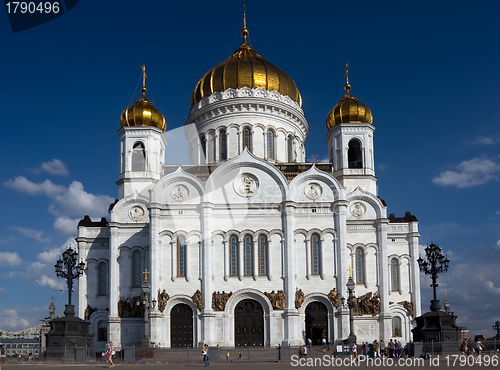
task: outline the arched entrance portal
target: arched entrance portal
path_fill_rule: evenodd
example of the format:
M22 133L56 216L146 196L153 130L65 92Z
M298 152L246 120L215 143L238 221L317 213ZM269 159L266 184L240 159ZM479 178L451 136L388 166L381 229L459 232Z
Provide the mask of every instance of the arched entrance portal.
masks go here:
M235 323L235 346L264 346L264 323L262 306L256 301L249 299L245 299L238 303L235 309L235 315L234 319Z
M306 308L305 313L306 335L306 339L310 338L313 344L321 344L323 338L328 339L328 312L326 307L323 303L319 302L311 302Z
M171 339L171 347L184 347L193 346L193 311L188 305L184 304L177 304L172 308L171 313L170 321L171 323L170 327Z

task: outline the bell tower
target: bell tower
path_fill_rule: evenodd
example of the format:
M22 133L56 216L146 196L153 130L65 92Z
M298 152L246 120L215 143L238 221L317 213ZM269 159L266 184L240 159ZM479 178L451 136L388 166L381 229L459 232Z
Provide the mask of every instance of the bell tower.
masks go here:
M119 200L135 191L140 192L157 182L161 178L163 169L165 150L167 143L164 133L166 129L166 122L164 117L146 97L146 77L145 66L142 66L143 77L142 96L129 107L122 112L120 120L121 127L118 133L120 137L120 175L117 183L119 187Z
M377 195L374 163L373 134L375 128L372 124L373 118L370 109L349 93L351 88L348 77L348 64L346 64L346 83L344 87L346 94L329 113L326 122L328 133L326 139L332 171L341 184L347 188L347 193L355 190L358 186L364 190Z

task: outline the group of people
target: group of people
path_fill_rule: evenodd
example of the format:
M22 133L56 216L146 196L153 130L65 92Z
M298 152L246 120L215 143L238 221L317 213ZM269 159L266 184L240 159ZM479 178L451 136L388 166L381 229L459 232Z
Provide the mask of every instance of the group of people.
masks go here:
M475 359L481 356L481 353L483 349L484 351L484 346L481 342L479 338L476 337L473 343L473 348L476 353ZM469 345L468 344L468 340L466 339L462 339L462 342L460 347L460 351L462 355L470 355Z

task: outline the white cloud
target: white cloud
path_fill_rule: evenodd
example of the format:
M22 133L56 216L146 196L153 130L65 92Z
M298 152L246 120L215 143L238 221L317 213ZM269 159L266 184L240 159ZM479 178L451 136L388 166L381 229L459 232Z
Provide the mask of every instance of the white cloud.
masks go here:
M82 183L74 180L65 191L58 194L54 197L57 206L53 204L49 208L52 213L58 216L76 215L81 217L82 215L89 214L93 218L97 218L103 215L107 215L109 206L114 200L114 198L104 195L94 195L85 191Z
M473 140L471 144L490 145L496 144L495 143L496 139L489 137L478 136Z
M49 173L54 175L67 176L69 175L69 172L65 164L65 163L58 159L54 159L50 161L42 163L41 168L43 170Z
M39 242L45 243L50 241L50 239L43 236L44 232L45 231L42 231L31 229L20 227L11 227L11 228L20 232L25 236L29 238L33 239Z
M54 229L66 235L71 235L76 236L77 232L77 226L80 219L81 218L73 219L72 219L66 216L60 216L62 217L57 217L55 221L54 222Z
M54 290L64 290L65 286L63 281L60 279L56 280L55 278L48 277L47 275L43 275L39 278L35 280L39 285L44 287L48 287Z
M468 161L464 161L457 165L454 170L448 170L443 172L432 180L434 183L440 186L454 186L458 188L466 188L484 184L496 178L498 171L499 173L500 166L489 159L483 158L475 158Z
M489 292L498 295L500 295L500 289L499 287L495 287L494 283L490 281L486 281L485 284L488 289Z
M1 287L0 288L0 293L6 293L7 291L5 288Z
M500 239L499 239L496 244L495 248L498 249L500 249Z
M4 186L12 188L17 191L27 193L31 195L44 194L50 197L53 197L65 191L65 187L61 185L56 185L49 180L45 180L44 182L40 183L34 183L30 181L24 176L19 176L13 179L4 182Z
M12 331L13 330L18 330L21 328L28 328L30 325L30 321L19 316L16 310L12 309L0 309L0 328Z
M17 253L13 252L0 252L0 266L10 266L12 267L17 266L21 264L22 260Z

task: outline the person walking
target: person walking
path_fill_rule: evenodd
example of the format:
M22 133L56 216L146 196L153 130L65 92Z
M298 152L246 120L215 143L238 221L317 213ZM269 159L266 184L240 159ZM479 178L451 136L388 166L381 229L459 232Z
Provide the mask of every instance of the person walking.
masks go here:
M477 353L476 357L475 355L475 359L476 359L481 356L481 352L484 348L484 347L479 339L480 338L475 338L475 349Z
M376 358L380 358L380 344L376 338L373 343L373 357Z
M115 354L115 349L113 344L114 343L110 341L106 352L106 358L107 360L110 364L110 368L114 368L114 364L112 358Z
M355 359L358 360L358 350L357 346L355 342L353 342L351 349L351 361Z
M385 344L383 340L381 340L380 343L380 352L382 357L386 357L386 349Z
M467 351L467 342L465 338L463 338L461 343L460 350L462 355L465 355Z
M207 344L204 344L203 349L202 348L203 359L205 363L205 367L209 366L210 365L209 360L209 348Z

